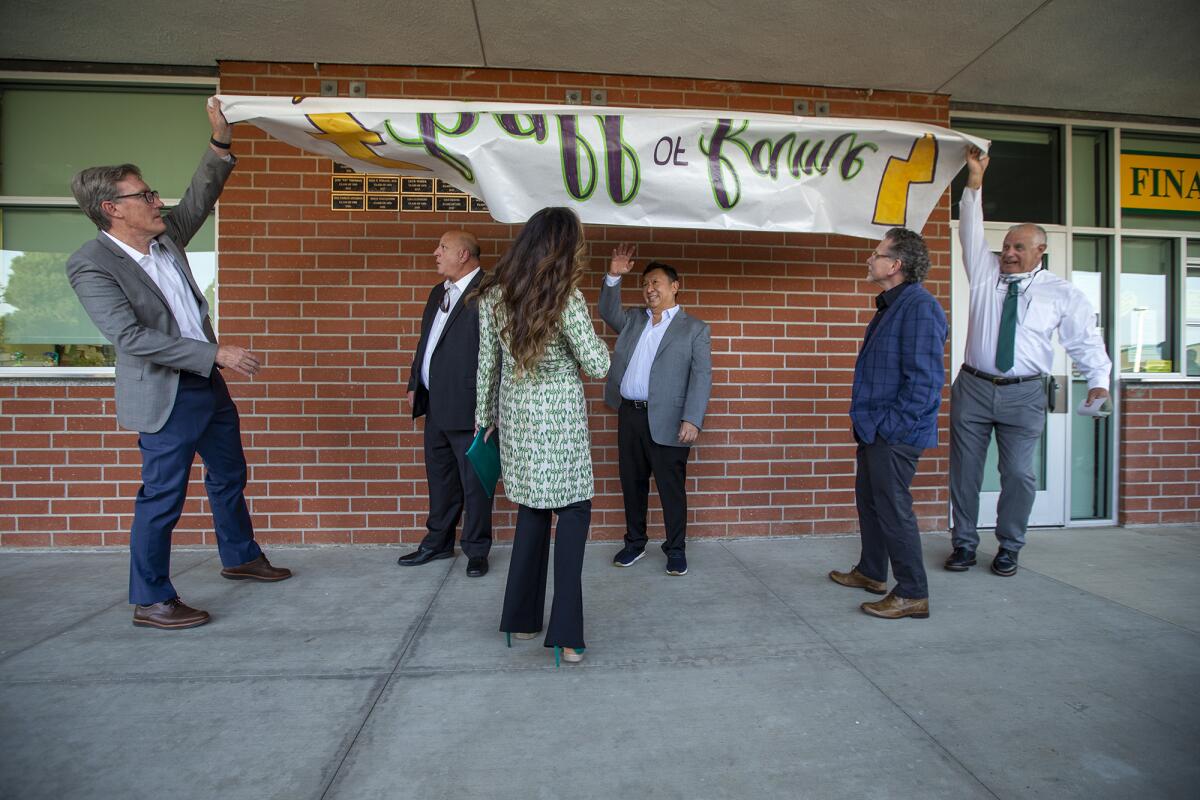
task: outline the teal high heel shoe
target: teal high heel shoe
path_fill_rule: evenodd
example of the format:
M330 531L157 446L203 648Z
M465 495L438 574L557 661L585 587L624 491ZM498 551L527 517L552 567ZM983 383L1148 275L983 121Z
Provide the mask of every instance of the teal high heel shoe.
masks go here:
M510 631L505 633L506 639L506 643L507 647L511 648L512 644L511 643L511 635Z
M572 663L578 663L582 661L586 648L576 648L562 647L554 645L555 665L557 669L560 665L560 659Z

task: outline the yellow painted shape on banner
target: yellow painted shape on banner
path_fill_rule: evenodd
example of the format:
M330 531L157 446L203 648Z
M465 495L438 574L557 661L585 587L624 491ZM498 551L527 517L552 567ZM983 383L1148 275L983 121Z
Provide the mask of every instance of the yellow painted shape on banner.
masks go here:
M1122 152L1120 160L1121 168L1121 207L1126 210L1161 212L1176 214L1200 215L1200 156L1152 154L1140 152Z
M378 145L384 142L380 134L364 128L351 114L346 113L306 114L307 119L319 130L308 134L317 139L331 142L351 158L384 167L417 171L431 171L426 167L408 162L383 158L370 149L370 145Z
M872 222L877 225L904 226L906 221L909 187L914 184L927 184L933 182L938 149L935 137L931 134L925 134L915 142L907 158L903 159L893 156L888 159L881 181Z

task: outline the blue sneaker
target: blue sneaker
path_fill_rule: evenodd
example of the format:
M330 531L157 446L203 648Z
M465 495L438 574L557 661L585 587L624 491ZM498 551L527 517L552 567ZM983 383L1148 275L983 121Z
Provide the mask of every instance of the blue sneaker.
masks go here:
M640 549L629 546L625 546L613 559L613 565L619 567L629 567L645 556L645 549Z
M684 553L669 553L667 559L666 574L674 576L679 576L686 575L688 571L686 559Z

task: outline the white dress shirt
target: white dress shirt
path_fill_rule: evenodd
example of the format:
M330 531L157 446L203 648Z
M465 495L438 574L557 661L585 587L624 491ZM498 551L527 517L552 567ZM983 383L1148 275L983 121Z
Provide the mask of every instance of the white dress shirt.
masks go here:
M422 363L421 378L425 388L429 389L429 370L432 356L447 321L451 313L480 269L479 266L455 282L446 281L445 290L450 299L445 311L439 306L432 323Z
M681 307L675 306L663 311L658 325L653 324L653 315L650 309L644 310L648 318L620 384L621 397L628 400L648 401L650 371L661 341L671 321ZM606 275L605 279L611 287L620 283L620 278Z
M170 252L156 240L151 241L149 254L142 254L106 231L102 231L136 263L142 268L160 290L177 322L182 337L206 342L210 341L203 330L198 301Z
M965 361L971 367L990 374L1022 377L1051 373L1053 366L1052 334L1057 330L1060 342L1087 380L1089 388L1108 388L1112 366L1096 324L1095 312L1080 289L1043 268L1019 282L1018 314L1013 367L1005 373L997 370L995 360L1000 322L1008 284L1000 280L1000 259L987 245L983 224L981 190L964 188L960 205L959 233L970 290L969 314Z

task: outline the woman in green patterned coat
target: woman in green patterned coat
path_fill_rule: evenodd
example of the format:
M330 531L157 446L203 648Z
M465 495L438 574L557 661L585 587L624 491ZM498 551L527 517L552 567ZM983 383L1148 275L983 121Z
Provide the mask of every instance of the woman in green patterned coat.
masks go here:
M555 537L554 596L544 643L568 661L581 661L584 648L581 572L594 492L590 439L580 369L595 379L605 377L611 361L606 347L596 333L579 287L584 271L584 237L578 217L568 208L545 208L529 219L509 250L483 279L479 288L480 349L477 376L476 423L479 429L498 428L505 494L519 508L500 627L502 632L531 640L542 630L549 556L551 515L559 515Z

